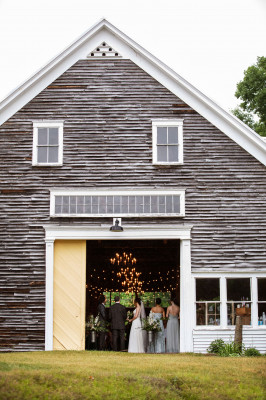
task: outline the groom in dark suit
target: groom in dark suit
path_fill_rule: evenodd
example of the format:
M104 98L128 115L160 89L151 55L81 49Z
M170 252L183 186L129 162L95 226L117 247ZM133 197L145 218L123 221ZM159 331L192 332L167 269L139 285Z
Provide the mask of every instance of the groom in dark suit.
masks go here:
M125 350L125 322L127 317L127 313L126 308L122 305L120 304L120 300L119 296L115 296L114 300L115 304L110 307L109 316L111 324L113 349L114 351L118 351L118 339L120 344L119 348L121 351Z

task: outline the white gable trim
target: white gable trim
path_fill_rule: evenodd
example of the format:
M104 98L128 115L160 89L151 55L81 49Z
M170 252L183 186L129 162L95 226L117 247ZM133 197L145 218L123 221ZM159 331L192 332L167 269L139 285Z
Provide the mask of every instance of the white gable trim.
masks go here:
M107 21L103 19L95 25L77 40L29 79L16 89L0 103L1 118L0 116L0 125L13 115L80 59L85 58L100 43L105 41L118 51L123 57L130 59L136 64L157 80L164 86L195 110L243 148L263 164L266 165L266 144L261 137L231 114L227 112L159 60Z

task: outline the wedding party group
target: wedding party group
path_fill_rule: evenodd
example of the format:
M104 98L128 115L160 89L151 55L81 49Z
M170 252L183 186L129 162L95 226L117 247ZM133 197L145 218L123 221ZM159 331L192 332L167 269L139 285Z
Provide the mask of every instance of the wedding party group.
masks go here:
M105 296L101 295L99 300L98 311L99 337L99 350L105 350L106 348L107 324L110 324L111 334L111 348L115 351L124 351L126 342L125 339L126 325L131 324L128 345L128 352L133 353L179 353L179 317L180 309L175 299L171 298L170 303L165 314L165 310L161 305L161 299L157 297L155 306L151 308L148 318L146 316L145 307L140 298L136 297L134 301L134 310L132 315L127 311L126 307L121 304L119 296L114 297L114 304L109 308L109 313L105 306L106 300Z

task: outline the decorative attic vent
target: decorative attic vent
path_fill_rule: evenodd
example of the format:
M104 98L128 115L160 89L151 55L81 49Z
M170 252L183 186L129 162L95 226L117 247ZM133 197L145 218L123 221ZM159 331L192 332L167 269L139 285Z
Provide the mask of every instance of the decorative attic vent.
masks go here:
M55 191L51 191L50 206L50 215L54 217L180 217L185 215L185 190L159 190L155 189L149 190L121 190L117 191L113 190L88 190L77 191L71 190Z
M93 51L87 56L88 58L93 57L121 57L121 55L115 50L105 42L104 42L100 45Z

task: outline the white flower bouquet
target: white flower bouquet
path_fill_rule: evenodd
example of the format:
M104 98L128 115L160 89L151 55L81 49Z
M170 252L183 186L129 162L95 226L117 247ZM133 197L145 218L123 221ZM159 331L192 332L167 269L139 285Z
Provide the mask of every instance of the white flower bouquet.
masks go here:
M87 327L89 331L101 332L105 332L108 330L103 326L102 325L98 315L94 318L94 316L92 315L90 315L87 324L86 322L86 327Z
M160 332L161 330L161 328L159 320L155 319L153 314L151 311L149 315L147 318L142 319L142 329L147 331L148 332Z

